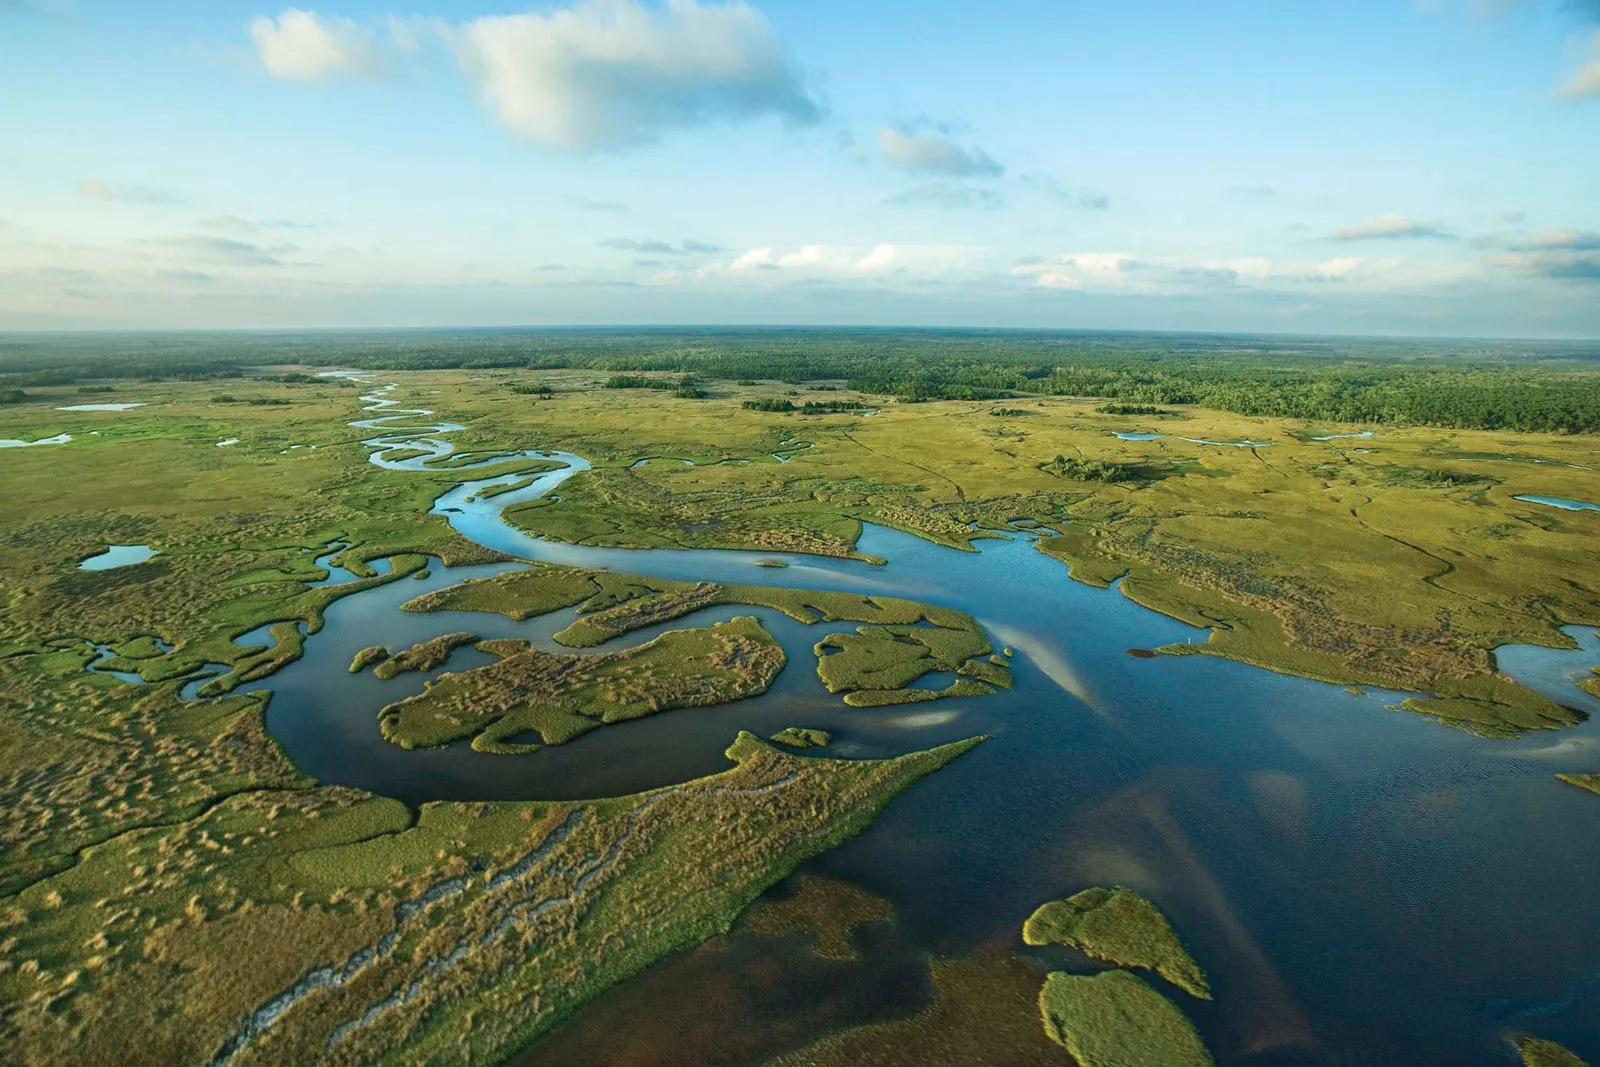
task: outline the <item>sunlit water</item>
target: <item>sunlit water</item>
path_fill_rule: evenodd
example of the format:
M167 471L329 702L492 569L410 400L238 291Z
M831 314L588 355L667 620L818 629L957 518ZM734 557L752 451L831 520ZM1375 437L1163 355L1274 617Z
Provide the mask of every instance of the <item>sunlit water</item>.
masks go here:
M867 526L858 547L887 565L772 553L600 549L541 541L502 522L502 509L546 494L589 465L578 455L530 450L513 456L566 463L524 488L483 500L481 490L529 477L507 473L463 484L440 496L432 509L470 540L520 557L656 576L896 595L970 611L1014 657L1015 689L989 697L885 709L849 709L816 679L811 644L848 624L805 626L769 610L725 606L623 637L605 648L637 645L666 629L756 614L788 650L789 664L767 695L721 707L676 711L596 730L568 744L517 757L481 755L465 745L410 753L382 741L375 720L380 706L419 691L438 671L383 681L347 672L353 654L374 643L396 650L452 630L530 640L542 647L576 616L572 609L520 623L487 613L402 613L400 604L424 592L519 565L433 566L428 578L400 580L335 602L302 660L248 689L273 689L267 724L302 770L327 783L356 786L408 800L599 797L674 783L725 767L722 751L741 727L766 735L788 725L826 728L836 736L826 755L872 758L984 733L994 738L898 798L863 835L810 863L810 869L857 882L894 902L905 949L961 954L986 944L1018 947L1020 923L1038 903L1098 883L1141 888L1165 908L1214 979L1215 1004L1184 1002L1222 1064L1513 1064L1506 1028L1545 1033L1600 1058L1600 848L1600 800L1556 781L1555 771L1600 771L1595 724L1509 742L1478 739L1392 707L1403 694L1347 690L1203 655L1138 658L1127 653L1207 636L1120 596L1074 582L1021 533L960 553L887 528ZM415 470L453 451L446 437L460 427L394 403L384 390L370 395L373 463ZM1600 703L1572 684L1600 655L1595 631L1569 627L1581 651L1507 647L1498 656L1505 671L1568 705L1600 713ZM806 1011L816 984L798 980L789 994L727 1022L746 1029L804 1016L791 1045L845 1016ZM697 980L673 983L648 999L655 1021L698 1017ZM618 998L603 998L579 1018L620 1029L638 1021ZM442 670L458 671L491 661L487 654L463 647ZM738 939L728 966L764 949ZM397 462L383 454L402 447L426 454ZM730 1062L708 1045L693 1062ZM238 643L271 643L263 628Z
M79 568L85 570L106 570L144 562L159 554L148 545L112 545L106 551L85 559L79 563Z
M1531 502L1570 511L1593 511L1600 512L1600 504L1563 498L1538 495L1519 495L1514 498L1520 501Z

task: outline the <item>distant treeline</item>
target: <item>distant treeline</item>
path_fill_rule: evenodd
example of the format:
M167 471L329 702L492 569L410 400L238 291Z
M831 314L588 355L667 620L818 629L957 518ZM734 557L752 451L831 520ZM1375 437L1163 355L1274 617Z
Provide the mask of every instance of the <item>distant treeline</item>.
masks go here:
M748 410L775 412L798 412L805 415L820 415L858 412L863 410L864 404L844 401L806 401L802 404L796 404L791 400L783 398L759 398L744 401L742 407Z
M1099 406L1095 409L1098 413L1120 415L1149 415L1156 416L1173 414L1173 413L1155 405L1139 404L1112 403Z
M1088 397L1134 408L1190 404L1245 414L1329 421L1558 432L1600 432L1600 344L1577 342L1501 342L956 330L798 329L708 329L698 330L519 330L327 332L319 333L0 336L0 388L66 384L96 378L210 378L235 376L259 366L290 364L400 370L457 368L582 369L611 373L610 387L695 390L698 379L776 380L794 384L844 380L850 388L907 402L943 399L997 400L1034 394Z

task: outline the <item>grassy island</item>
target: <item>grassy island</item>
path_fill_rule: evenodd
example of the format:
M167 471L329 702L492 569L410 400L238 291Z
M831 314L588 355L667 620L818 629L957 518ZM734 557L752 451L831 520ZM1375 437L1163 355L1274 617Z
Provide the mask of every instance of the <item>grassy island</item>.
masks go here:
M1048 976L1038 998L1046 1034L1069 1052L1084 1067L1212 1067L1213 1059L1192 1024L1169 1000L1128 971L1110 971L1088 976L1054 972Z
M1545 1039L1523 1035L1515 1038L1515 1045L1525 1067L1588 1067L1587 1062L1558 1043Z
M1600 774L1568 773L1559 773L1555 776L1563 782L1582 789L1600 795Z
M782 648L754 618L742 617L704 629L671 631L644 645L620 653L580 656L549 653L513 639L486 641L477 646L500 657L497 663L442 677L422 693L387 706L378 715L383 737L404 748L434 747L472 736L477 751L508 753L533 751L538 745L513 738L536 732L544 745L561 744L593 728L670 709L725 703L764 692L786 661Z
M1148 969L1197 998L1210 999L1211 993L1206 977L1182 944L1165 916L1144 896L1122 887L1109 889L1097 887L1080 892L1064 900L1051 901L1038 908L1024 923L1023 936L1026 943L1035 946L1059 944L1076 948L1091 956L1122 967Z
M774 742L794 748L810 748L827 746L831 741L831 735L825 730L810 728L788 727L771 736Z
M406 672L432 670L447 662L452 652L457 648L477 642L477 635L470 632L455 632L434 638L392 655L374 668L374 675L380 679L387 680Z
M726 605L769 607L805 623L855 621L871 623L848 635L830 635L815 645L819 675L830 692L843 693L846 704L861 707L887 706L951 697L979 697L1013 684L1005 658L989 656L993 649L976 622L965 613L901 599L839 592L686 582L550 565L538 565L529 569L471 581L421 596L403 605L409 611L470 610L494 612L522 619L577 605L580 617L555 635L555 641L573 648L591 647L646 627L673 621L707 608ZM927 672L956 671L962 676L940 691L910 687Z
M353 657L348 671L353 674L358 673L370 666L389 658L389 650L383 646L369 646L358 651Z

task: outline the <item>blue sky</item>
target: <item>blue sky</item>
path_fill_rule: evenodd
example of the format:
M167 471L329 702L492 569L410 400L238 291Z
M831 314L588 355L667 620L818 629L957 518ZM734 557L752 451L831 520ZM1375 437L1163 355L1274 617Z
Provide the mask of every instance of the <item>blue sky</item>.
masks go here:
M247 2L0 0L0 329L638 323L851 323L1520 336L1600 336L1600 0L1345 0L1341 2L907 3L771 0L758 4L607 0L526 7L441 0L410 8L364 0L299 8Z

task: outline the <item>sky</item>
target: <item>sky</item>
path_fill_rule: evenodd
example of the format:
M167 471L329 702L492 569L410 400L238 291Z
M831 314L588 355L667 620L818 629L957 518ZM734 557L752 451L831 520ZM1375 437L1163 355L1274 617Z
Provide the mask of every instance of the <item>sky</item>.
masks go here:
M862 324L1525 337L1600 337L1600 0L1126 0L1120 3L917 0L581 0L523 7L511 2L332 0L301 8L244 0L0 0L0 330L638 324Z

